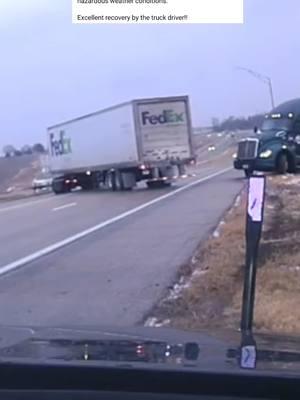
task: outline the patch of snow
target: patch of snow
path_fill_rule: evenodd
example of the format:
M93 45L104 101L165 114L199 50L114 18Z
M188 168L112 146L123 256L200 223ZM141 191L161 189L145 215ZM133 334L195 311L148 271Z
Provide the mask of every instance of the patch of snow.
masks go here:
M215 238L219 238L220 236L220 230L223 225L225 225L225 221L223 220L222 219L213 233L213 237Z
M289 267L290 272L291 271L294 271L299 272L300 270L300 266L296 266L292 267Z
M170 325L170 321L171 322L169 319L165 319L167 320L164 320L155 324L155 327L159 328L162 327Z
M220 237L220 233L217 228L213 233L212 237L213 236L215 238L219 238Z
M188 288L190 285L190 283L180 284L176 283L170 290L170 292L166 299L167 300L175 300L180 297L180 295L183 289Z
M6 192L9 193L13 192L15 188L16 187L10 187L6 189Z
M144 326L150 327L150 328L154 327L157 321L157 318L153 317L149 317L144 324Z
M153 317L149 317L146 321L144 325L144 326L149 327L155 327L156 324L158 320L156 319L158 318Z
M235 201L234 206L234 207L238 207L240 205L241 201L241 197L242 196L238 195Z
M279 266L280 269L284 269L292 272L300 272L300 266L290 266L282 264L282 265Z
M191 262L192 265L196 264L198 260L199 259L195 256L193 256Z
M168 295L163 301L175 300L179 298L181 294L182 291L190 287L191 285L191 276L190 276L187 281L185 277L181 277L179 281L179 283L175 283L171 289L170 288L169 293Z
M149 317L144 324L145 327L154 327L156 328L165 326L169 325L171 321L168 319L161 321L160 321L155 317Z
M202 275L202 273L203 271L199 269L197 269L193 271L192 276L192 277L196 277Z
M292 179L291 179L284 184L288 185L298 185L300 182L300 177L293 176Z
M192 274L191 279L193 279L200 276L204 275L208 272L207 268L206 270L200 270L199 269L195 270Z

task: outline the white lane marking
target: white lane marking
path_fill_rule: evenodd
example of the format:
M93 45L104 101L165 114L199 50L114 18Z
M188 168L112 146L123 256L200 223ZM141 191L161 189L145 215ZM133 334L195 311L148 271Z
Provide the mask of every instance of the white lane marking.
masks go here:
M64 209L72 207L77 206L77 203L73 202L73 203L66 204L52 209L52 211L56 212L57 211L64 210Z
M200 162L195 163L197 164L195 165L202 165L211 161L212 160L204 160Z
M21 209L26 207L33 206L37 204L39 204L55 199L57 199L57 197L53 196L39 200L31 201L32 202L27 202L20 204L3 208L0 208L0 213L3 212L7 212L9 211ZM65 198L68 196L70 196L70 194L66 194L63 198Z
M23 258L17 260L4 266L0 267L0 275L10 272L24 265L34 261L38 259L62 248L68 245L102 229L108 226L140 211L164 200L174 196L188 189L219 176L233 169L232 167L227 167L229 168L224 169L200 179L190 183L175 190L152 200L139 206L101 223L92 227L67 238L59 242L53 244L27 256Z

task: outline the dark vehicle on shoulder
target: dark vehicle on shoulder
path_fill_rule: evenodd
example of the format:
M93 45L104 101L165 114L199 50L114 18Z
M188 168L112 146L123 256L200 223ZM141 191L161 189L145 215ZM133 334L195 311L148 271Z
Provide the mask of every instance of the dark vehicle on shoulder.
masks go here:
M300 162L300 99L295 99L284 103L276 107L270 113L265 115L265 119L260 130L256 127L254 129L256 136L239 141L237 154L235 155L234 168L245 171L245 175L248 176L254 171L275 171L280 174L284 174L288 172L295 172Z

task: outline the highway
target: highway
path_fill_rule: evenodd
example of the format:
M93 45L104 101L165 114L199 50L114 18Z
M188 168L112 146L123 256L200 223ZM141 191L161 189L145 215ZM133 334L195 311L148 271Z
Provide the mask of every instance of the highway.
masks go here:
M188 260L197 246L214 228L224 212L232 203L244 183L241 174L231 169L231 159L212 163L200 163L193 171L193 176L175 183L171 189L151 190L141 187L131 192L75 192L62 196L46 195L35 199L2 203L0 207L0 223L2 228L0 232L0 319L3 324L56 326L73 325L101 325L128 326L141 323L148 312L174 280L179 267Z

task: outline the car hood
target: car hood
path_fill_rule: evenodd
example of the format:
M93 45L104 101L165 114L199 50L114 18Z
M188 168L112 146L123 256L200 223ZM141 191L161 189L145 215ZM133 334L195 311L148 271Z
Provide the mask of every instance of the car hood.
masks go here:
M239 365L241 334L236 331L213 331L189 332L172 329L135 327L131 329L120 328L80 327L76 328L72 327L47 328L33 327L6 327L0 327L0 362L4 363L55 364L93 364L109 366L147 368L188 368L204 372L208 371L214 372L219 371L233 373L241 370ZM293 374L300 375L300 339L296 337L256 334L255 338L257 346L257 360L256 367L250 373L267 373L273 375Z

